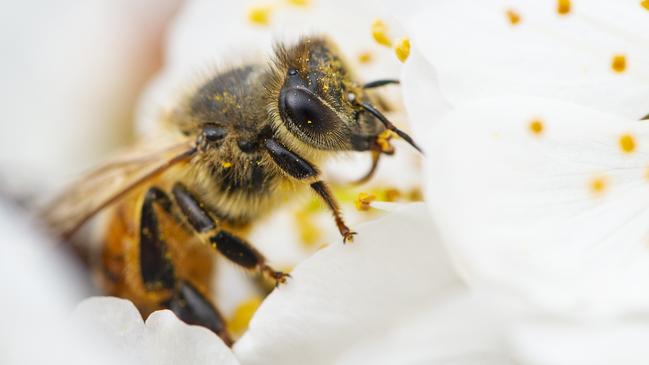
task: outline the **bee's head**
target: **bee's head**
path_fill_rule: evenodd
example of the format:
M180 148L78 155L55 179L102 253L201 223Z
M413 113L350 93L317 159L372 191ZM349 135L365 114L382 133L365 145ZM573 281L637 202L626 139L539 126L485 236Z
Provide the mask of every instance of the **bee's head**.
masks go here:
M304 38L292 47L287 48L281 45L276 48L276 58L269 87L270 91L269 107L274 118L275 129L287 132L305 144L320 150L368 150L370 138L381 132L385 127L373 116L364 112L360 104L366 97L361 84L355 82L333 43L325 38Z

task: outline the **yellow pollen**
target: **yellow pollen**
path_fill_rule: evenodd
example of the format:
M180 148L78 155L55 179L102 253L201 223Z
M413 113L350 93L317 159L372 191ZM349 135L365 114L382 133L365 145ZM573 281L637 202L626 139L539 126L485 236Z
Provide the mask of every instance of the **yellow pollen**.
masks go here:
M649 0L643 0L640 4L647 10L649 10Z
M300 242L307 247L311 247L320 241L322 234L320 229L315 222L313 212L306 209L299 211L295 213L295 220L300 238Z
M228 322L228 328L233 334L238 335L242 334L248 327L249 322L261 303L261 298L256 296L239 303L234 313Z
M311 120L307 120L307 124L312 124L313 122Z
M629 134L625 134L620 137L619 142L620 147L623 152L627 153L631 153L635 151L636 146L635 141L633 136Z
M399 40L395 46L395 52L397 57L401 62L405 62L407 59L410 53L410 49L411 47L409 38L403 38Z
M529 123L529 128L532 133L536 135L540 135L542 134L544 130L544 126L542 121L537 119L534 120Z
M270 17L272 10L272 6L257 6L249 9L248 12L248 20L255 25L266 26L270 23Z
M510 10L507 10L506 14L509 21L512 25L517 25L521 20L520 14L514 10L512 9L508 9Z
M375 19L371 26L372 35L375 41L380 44L391 48L392 42L388 34L388 29L386 24L380 19Z
M557 12L561 15L565 15L571 12L571 1L569 0L558 0L557 3Z
M376 197L374 194L370 194L362 192L358 195L358 196L356 200L354 202L356 209L360 211L368 211L371 207L370 205L372 201L376 199Z
M362 64L368 64L371 62L372 62L373 57L371 52L367 51L365 51L358 54L358 61Z
M310 5L310 0L287 0L287 2L289 5L306 7L306 6Z
M611 68L617 73L621 73L625 71L627 67L627 61L625 55L619 54L613 56L611 64Z
M589 185L590 187L591 192L596 195L601 195L605 190L607 186L607 182L605 177L601 176L600 177L596 177L591 180Z
M381 148L381 152L384 152L389 153L394 150L393 146L389 142L391 138L393 138L396 134L390 130L386 129L377 136L376 142L379 146Z
M383 191L383 195L382 199L383 201L392 202L399 200L402 194L401 191L396 188L388 188Z
M227 169L228 168L232 167L232 162L226 161L222 161L221 163L222 167Z

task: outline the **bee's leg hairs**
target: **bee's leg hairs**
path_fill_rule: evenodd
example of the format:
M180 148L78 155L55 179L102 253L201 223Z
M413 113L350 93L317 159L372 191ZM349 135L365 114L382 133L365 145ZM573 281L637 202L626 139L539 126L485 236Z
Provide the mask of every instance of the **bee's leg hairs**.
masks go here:
M201 201L185 187L181 183L176 183L172 190L175 201L190 227L201 237L203 241L208 243L221 254L230 261L248 270L257 270L263 274L275 280L276 284L284 283L290 275L273 269L266 263L266 258L250 244L243 239L219 227L217 220L209 212Z

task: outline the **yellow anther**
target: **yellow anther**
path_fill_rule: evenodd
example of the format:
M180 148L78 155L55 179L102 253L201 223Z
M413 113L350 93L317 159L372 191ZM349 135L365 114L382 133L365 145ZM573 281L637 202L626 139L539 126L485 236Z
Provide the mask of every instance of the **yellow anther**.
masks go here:
M249 322L261 303L261 298L256 296L239 303L234 313L228 322L228 328L233 334L238 335L243 334L248 327Z
M372 24L371 29L372 35L375 41L380 44L391 48L392 42L388 34L388 28L386 24L380 19L376 19Z
M537 119L530 121L529 127L530 131L537 136L542 134L544 130L544 125L542 121Z
M625 134L620 137L619 141L619 145L621 149L624 153L631 153L635 151L636 147L636 145L635 140L633 136L629 134Z
M272 10L272 6L258 6L248 9L248 20L252 23L256 25L267 26L270 22L270 18Z
M410 49L411 47L409 38L402 38L396 43L395 48L395 52L397 56L397 57L401 62L405 62L407 59L410 53Z
M649 10L649 0L644 0L639 4L642 6L647 10Z
M287 2L289 5L305 7L309 5L310 5L310 0L287 0Z
M365 51L358 54L358 61L362 64L367 64L371 62L372 62L373 56L372 58L372 53L368 51Z
M557 12L561 15L565 15L571 12L571 1L569 0L558 0L557 3Z
M605 177L603 176L592 178L589 184L590 189L593 194L597 195L601 195L606 190L607 186L607 181Z
M625 71L627 67L627 63L626 56L621 54L618 54L613 56L611 63L611 67L615 72L620 73L624 72Z
M232 162L226 161L221 161L221 163L222 167L227 169L228 168L232 167Z
M370 205L372 201L373 201L377 198L374 194L370 194L362 192L358 195L358 196L356 200L354 202L356 209L360 211L368 211L371 207Z
M512 9L508 9L510 10L507 10L506 14L509 21L512 25L517 25L521 20L520 14L514 10Z

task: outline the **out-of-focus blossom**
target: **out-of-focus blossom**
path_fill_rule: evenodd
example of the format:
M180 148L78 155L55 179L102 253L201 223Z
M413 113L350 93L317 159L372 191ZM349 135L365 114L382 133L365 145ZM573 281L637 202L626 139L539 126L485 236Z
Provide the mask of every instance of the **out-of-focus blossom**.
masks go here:
M0 43L2 47L0 98L2 121L0 125L0 174L2 181L0 189L26 194L56 185L88 168L117 147L127 145L132 139L132 123L134 107L143 84L159 66L163 30L179 1L122 0L56 1L29 0L4 4L0 19Z

